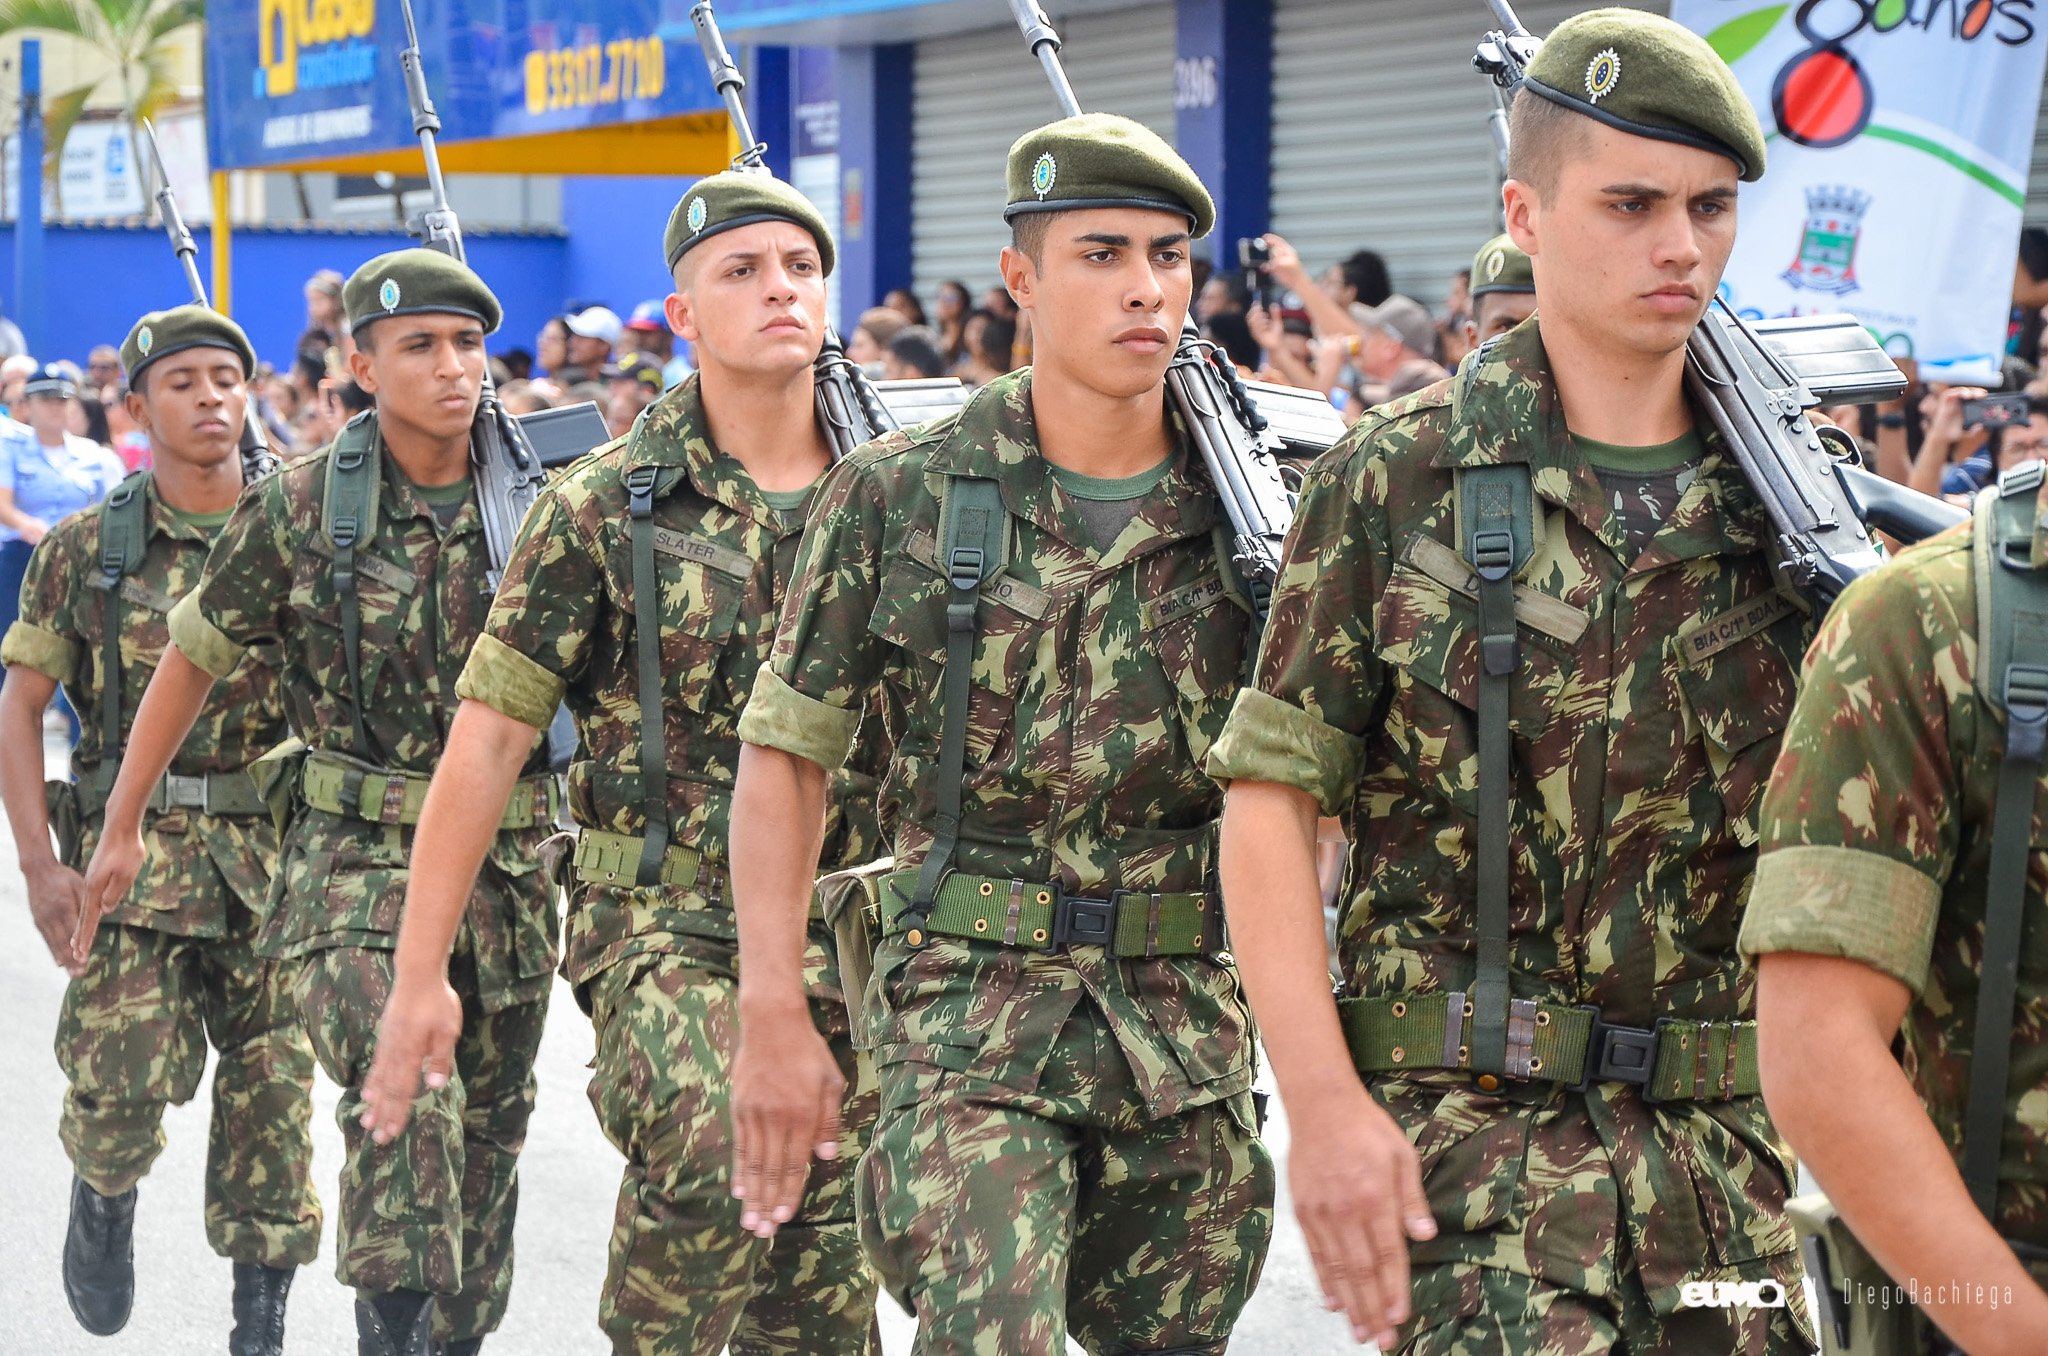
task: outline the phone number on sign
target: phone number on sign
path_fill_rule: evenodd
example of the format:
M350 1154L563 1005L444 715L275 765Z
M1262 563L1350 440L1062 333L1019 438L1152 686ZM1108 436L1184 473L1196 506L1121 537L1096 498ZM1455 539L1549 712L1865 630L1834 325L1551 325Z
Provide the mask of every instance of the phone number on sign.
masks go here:
M564 109L593 107L631 99L659 99L665 84L665 47L659 35L640 39L621 39L602 44L530 52L525 59L526 110L534 115Z

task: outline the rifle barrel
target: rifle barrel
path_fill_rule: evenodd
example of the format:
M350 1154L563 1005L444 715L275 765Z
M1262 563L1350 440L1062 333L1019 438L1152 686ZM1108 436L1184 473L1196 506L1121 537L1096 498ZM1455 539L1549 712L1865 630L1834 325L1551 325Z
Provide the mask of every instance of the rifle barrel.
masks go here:
M1529 36L1528 30L1523 26L1508 0L1488 0L1489 7L1503 26L1505 33L1509 36Z
M155 197L164 226L183 270L194 302L211 310L210 300L196 266L197 246L183 220L170 185L159 143L150 119L143 119L142 123L159 183Z
M726 47L717 23L711 0L701 0L691 8L691 17L715 87L723 98L734 133L742 148L735 165L759 166L767 147L756 140L742 96L746 82Z
M1030 49L1039 61L1046 74L1064 116L1078 116L1082 110L1060 59L1061 40L1049 20L1035 0L1010 0L1013 15Z

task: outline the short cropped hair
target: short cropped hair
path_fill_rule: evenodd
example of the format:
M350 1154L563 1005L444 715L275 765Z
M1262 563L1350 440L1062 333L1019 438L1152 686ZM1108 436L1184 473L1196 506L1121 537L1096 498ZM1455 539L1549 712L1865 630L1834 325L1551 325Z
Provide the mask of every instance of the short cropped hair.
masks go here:
M1510 144L1507 176L1531 186L1540 202L1548 202L1554 195L1565 160L1591 149L1591 118L1526 90L1514 99L1509 118Z

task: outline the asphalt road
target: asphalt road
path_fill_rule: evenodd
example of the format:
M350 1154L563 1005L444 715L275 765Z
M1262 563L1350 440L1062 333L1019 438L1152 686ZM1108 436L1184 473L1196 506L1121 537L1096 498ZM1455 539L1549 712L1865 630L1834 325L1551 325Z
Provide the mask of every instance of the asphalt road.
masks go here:
M168 1147L141 1187L136 1227L137 1287L134 1316L122 1334L99 1340L78 1329L62 1295L59 1264L71 1173L55 1131L64 1084L51 1049L64 980L31 924L9 835L0 834L0 1052L0 1142L7 1159L0 1171L0 1356L197 1356L226 1350L231 1266L208 1250L201 1222L202 1182L208 1116L206 1092L164 1118ZM621 1159L601 1135L584 1094L593 1034L564 987L558 987L538 1067L540 1093L522 1163L516 1278L506 1322L485 1345L492 1356L604 1356L595 1316ZM1299 1229L1285 1203L1284 1184L1280 1217L1261 1288L1244 1314L1231 1350L1241 1356L1301 1356L1305 1353L1353 1351L1341 1319L1322 1313ZM287 1350L295 1356L332 1356L354 1350L351 1294L334 1281L331 1220L319 1261L298 1276L290 1301ZM323 1079L316 1090L315 1179L330 1207L341 1162L341 1136L333 1120L336 1090ZM881 1317L887 1356L910 1352L915 1324L886 1299ZM1276 1098L1267 1138L1284 1170L1287 1131ZM53 775L59 764L55 744L46 749Z

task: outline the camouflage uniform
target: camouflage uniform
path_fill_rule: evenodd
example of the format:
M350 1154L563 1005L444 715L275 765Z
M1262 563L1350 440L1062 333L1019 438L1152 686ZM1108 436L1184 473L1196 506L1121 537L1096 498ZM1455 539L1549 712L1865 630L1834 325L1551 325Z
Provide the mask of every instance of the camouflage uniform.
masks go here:
M489 603L482 523L473 494L443 532L426 500L376 444L370 449L383 480L379 513L358 544L363 716L375 765L356 759L331 547L321 523L331 448L290 464L245 497L215 548L198 588L171 613L171 638L193 663L218 677L232 671L250 647L280 647L286 710L311 755L287 774L297 790L261 948L270 957L297 962L296 995L321 1065L344 1090L336 1114L346 1145L337 1258L337 1277L367 1295L405 1288L437 1294L436 1338L461 1339L490 1332L502 1318L511 1277L517 1162L534 1093L533 1069L556 956L555 886L538 867L545 823L498 832L469 903L450 971L466 1013L453 1078L447 1088L422 1095L407 1134L380 1148L361 1127L360 1084L370 1065L379 1015L388 992L412 838L392 796L377 796L381 768L424 779L437 763L456 704L453 679L483 624ZM307 785L316 769L360 771L378 779L361 793L368 814L392 806L385 823L314 807ZM538 748L525 771L546 771Z
M573 817L587 831L633 836L634 846L603 869L585 862L572 885L565 972L597 1026L598 1052L589 1094L607 1136L627 1156L599 1321L619 1351L641 1356L718 1352L857 1353L869 1351L875 1289L853 1226L852 1152L813 1176L797 1218L770 1242L742 1232L730 1182L729 1063L737 1038L736 936L726 882L726 840L740 744L736 729L747 686L766 654L795 563L802 516L772 508L742 465L712 446L695 376L651 406L630 436L601 449L548 486L529 516L492 613L456 689L520 721L543 726L566 696L580 739L568 776ZM644 819L640 772L641 730L627 473L637 467L661 468L652 519L661 589L663 696L670 843L696 864L691 885L633 886ZM807 958L814 1015L838 1056L849 1087L843 1117L849 1146L863 1142L876 1110L871 1065L855 1060L828 932L816 921ZM833 801L826 862L860 862L878 854L870 783L844 773Z
M1249 617L1228 594L1218 504L1184 447L1116 541L1103 551L1037 451L1028 370L990 382L959 415L880 440L839 466L823 489L774 648L742 720L741 737L833 768L845 760L869 694L878 687L892 758L882 785L882 818L897 827L895 864L914 868L934 840L948 587L937 563L941 481L965 475L999 481L1013 541L979 608L956 871L1099 897L1114 890L1212 892L1219 793L1199 770L1243 673ZM863 1011L880 1067L883 1107L859 1182L863 1238L890 1291L920 1315L920 1352L1057 1353L1070 1330L1092 1352L1220 1352L1258 1274L1271 1228L1272 1166L1255 1130L1253 1030L1228 953L1121 959L1094 945L1056 951L938 935L917 947L895 926L880 944Z
M1807 658L1803 684L1762 809L1762 852L1739 946L1748 956L1785 950L1850 958L1906 984L1914 995L1904 1020L1902 1065L1934 1124L1960 1160L1980 976L1992 816L2006 722L1977 693L1979 599L1971 578L1975 554L1968 528L1916 547L1842 593ZM2036 799L1995 1226L2007 1239L2048 1248L2048 942L2048 890L2044 890L2048 820ZM2048 568L2048 526L2036 525L2032 560L2035 569ZM2048 1264L2031 1263L2034 1278L2048 1286Z
M163 1148L163 1108L191 1100L201 1081L209 1039L217 1052L205 1195L206 1236L216 1252L235 1261L281 1268L308 1264L317 1254L322 1215L310 1180L312 1055L288 993L288 975L253 951L277 857L277 836L267 816L180 808L148 813L144 820L145 861L135 887L100 923L87 973L68 985L58 1026L57 1057L69 1081L59 1132L78 1175L103 1196L123 1194L144 1176ZM100 508L64 519L39 545L30 562L19 618L0 646L0 662L35 670L62 684L82 722L72 758L80 838L66 865L82 868L98 842L106 786L120 751L102 748L105 593L99 589ZM125 736L167 640L165 613L198 581L210 542L209 532L171 513L146 473L132 482L146 495L146 552L120 585L120 729ZM250 653L215 690L170 767L177 778L239 772L286 734L274 655Z
M1568 433L1535 320L1467 360L1456 378L1372 412L1317 464L1304 489L1257 672L1209 759L1215 775L1297 786L1346 822L1353 841L1337 942L1346 995L1393 999L1472 990L1475 972L1474 851L1478 638L1470 572L1457 552L1452 468L1526 462L1541 518L1536 553L1516 584L1522 662L1512 681L1512 994L1561 1006L1596 1004L1614 1025L1748 1018L1754 995L1732 946L1756 846L1755 809L1793 698L1796 658L1809 629L1802 612L1774 593L1763 511L1713 436L1692 482L1640 555L1628 551L1620 516ZM1783 1209L1788 1158L1757 1096L1648 1105L1632 1085L1597 1082L1586 1095L1550 1082L1484 1080L1414 1057L1425 1068L1367 1075L1364 1083L1416 1144L1439 1236L1413 1245L1415 1315L1401 1332L1408 1352L1566 1353L1803 1350L1804 1310L1681 1309L1684 1281L1776 1279L1797 1295L1800 1263ZM1706 623L1729 638L1718 652L1678 643Z

